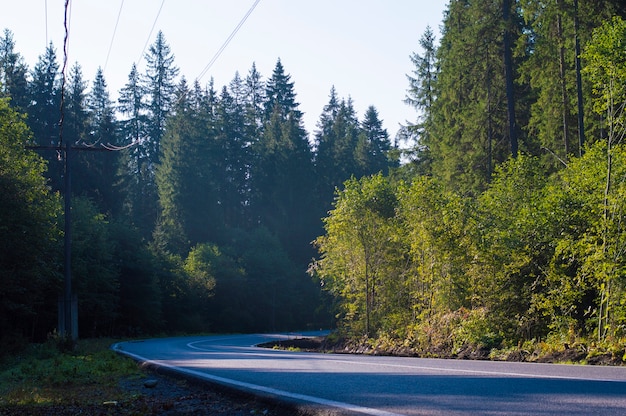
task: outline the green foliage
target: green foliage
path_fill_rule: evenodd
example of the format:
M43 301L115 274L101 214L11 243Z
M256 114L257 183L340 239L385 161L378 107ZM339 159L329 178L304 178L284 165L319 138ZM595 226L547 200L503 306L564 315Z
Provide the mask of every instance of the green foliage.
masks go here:
M43 175L46 168L44 161L31 150L25 148L31 141L31 135L25 123L25 117L17 113L10 107L7 99L0 99L0 231L2 235L0 239L0 332L4 341L8 341L12 336L28 336L34 332L39 336L45 335L46 327L50 323L43 317L55 310L55 301L48 298L50 291L54 292L59 283L58 262L60 253L56 244L59 239L59 233L56 221L60 206L58 198L51 194Z
M52 339L42 344L32 344L22 351L19 359L8 360L0 368L0 406L14 405L41 405L55 403L78 403L91 404L94 394L87 391L96 390L103 392L109 392L117 388L120 378L136 377L141 374L137 365L133 360L119 355L108 348L114 340L102 338L97 340L81 340L73 352L60 352Z
M398 202L390 183L380 174L371 177L365 177L360 180L352 179L346 182L344 191L339 192L334 208L325 221L326 236L318 238L316 243L320 250L322 257L313 269L321 280L324 288L343 299L341 314L345 325L352 332L357 334L372 335L382 324L389 302L394 302L393 296L395 283L388 273L391 264L397 260L394 256L396 247L393 241L395 210Z
M163 331L247 331L288 329L333 321L319 309L322 298L335 306L342 330L356 337L380 337L380 344L417 347L434 354L463 346L507 348L533 340L567 340L593 337L601 343L623 340L626 322L623 214L624 188L623 112L625 73L623 46L626 37L620 1L580 2L577 10L573 1L450 1L444 17L439 46L428 29L420 40L421 54L413 54L407 102L420 112L417 122L402 130L401 136L418 139L414 162L396 169L399 150L393 146L374 105L359 119L351 99L340 99L333 87L312 140L304 129L293 83L279 60L266 83L253 65L245 80L238 75L220 91L181 79L162 32L149 50L145 75L133 67L114 110L100 70L89 92L78 63L71 71L65 97L64 142L109 143L126 147L122 152L78 154L75 159L74 286L78 291L81 334L145 334ZM0 229L3 233L0 254L0 332L7 347L18 349L30 337L42 338L54 328L60 278L59 203L48 187L61 190L62 171L56 152L45 152L49 165L23 147L27 144L54 145L59 142L59 75L54 46L48 46L29 76L8 32L0 42L0 95L12 98L0 104ZM607 144L587 147L588 156L575 158L574 134L578 129L574 40L582 41L584 78L581 90L588 141ZM322 256L311 265L315 283L303 272L313 253L309 242L324 232L315 242ZM508 160L517 131L524 154ZM513 60L507 55L509 40L516 44ZM10 106L28 111L27 119L13 112ZM506 73L516 79L512 94ZM23 121L35 131L32 141Z
M493 171L493 166L506 160L511 152L507 132L507 105L502 48L504 27L501 2L482 0L473 2L451 1L443 23L441 45L437 51L438 72L435 93L437 98L432 105L432 131L427 132L432 160L432 173L454 189L464 194L476 195L485 189ZM519 28L511 28L516 37Z
M542 326L536 317L529 309L533 294L541 291L543 275L553 253L551 227L551 219L543 205L546 177L537 158L521 155L498 167L494 179L487 190L478 198L477 221L475 240L476 254L468 275L475 284L473 306L486 307L493 319L498 323L500 330L512 337L517 336L528 337L538 335L532 333Z
M623 106L626 101L626 93L622 87L626 82L626 54L623 47L626 43L626 21L615 15L610 21L606 22L600 27L594 30L592 39L585 49L583 57L587 62L584 72L591 84L596 98L594 102L594 110L600 114L607 114L609 126L613 125L623 128L624 124Z
M521 344L525 341L561 337L566 342L591 336L615 340L623 338L626 319L624 301L626 285L623 278L626 234L622 226L625 195L623 180L626 176L626 151L622 145L613 148L613 178L607 203L610 210L605 218L603 185L606 181L606 144L598 143L556 176L547 176L537 158L521 155L499 166L488 189L473 201L461 198L430 178L416 178L412 184L392 184L380 176L348 181L325 221L327 234L316 239L321 256L312 269L337 301L342 327L353 338L366 334L369 323L372 335L399 339L425 354L451 354L465 347L493 349Z

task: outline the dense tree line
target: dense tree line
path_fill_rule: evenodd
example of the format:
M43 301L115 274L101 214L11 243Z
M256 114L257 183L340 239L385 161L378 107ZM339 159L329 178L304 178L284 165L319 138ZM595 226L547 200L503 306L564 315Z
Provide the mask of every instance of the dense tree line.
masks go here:
M415 70L409 75L406 102L419 112L416 121L400 133L415 144L400 158L373 106L359 119L351 100L339 97L332 87L313 134L305 132L293 82L280 60L266 81L254 66L224 86L189 84L180 72L161 32L147 54L145 73L133 66L116 102L110 99L101 71L89 89L77 63L72 69L62 98L54 47L50 45L31 70L20 56L8 30L0 44L0 130L2 137L3 229L8 237L2 259L2 333L40 339L55 326L56 297L61 285L62 153L26 150L24 145L55 146L59 141L60 108L64 108L63 139L85 147L104 143L115 152L82 152L76 156L74 277L78 291L80 328L84 334L147 333L162 331L248 331L299 327L333 321L319 305L332 304L341 330L350 337L388 340L424 351L451 353L465 347L509 348L544 340L571 345L580 341L623 348L625 338L624 187L626 152L623 141L626 74L624 1L579 2L575 0L452 0L446 7L439 42L429 28L418 42L421 50L410 55Z
M377 175L347 181L325 220L325 234L315 240L321 255L311 266L311 272L334 297L341 328L347 336L388 340L426 352L453 354L466 347L513 348L546 340L563 346L583 341L589 345L609 345L621 355L626 337L626 297L624 208L625 148L626 23L622 19L626 9L621 1L581 2L567 0L523 1L453 0L446 9L439 45L428 28L418 43L422 50L409 56L416 69L410 74L406 102L419 110L419 118L402 133L417 143L407 154L412 160L387 176Z
M332 319L322 306L322 292L305 271L315 252L310 242L324 230L321 219L330 208L335 191L347 178L389 171L399 159L374 106L359 120L351 101L339 98L333 87L313 138L305 131L293 81L279 59L269 79L264 79L253 63L245 78L236 73L230 83L217 90L212 80L207 85L189 84L180 71L162 32L147 51L145 73L133 65L116 101L111 98L101 69L91 83L85 80L79 63L72 65L63 83L54 46L50 44L31 70L17 50L12 34L7 28L0 40L0 94L1 158L3 251L1 260L0 331L5 338L41 339L55 329L57 301L62 285L63 214L60 209L63 194L64 152L58 147L67 143L82 150L72 152L72 257L73 285L78 297L80 335L137 334L183 331L256 331L328 326Z

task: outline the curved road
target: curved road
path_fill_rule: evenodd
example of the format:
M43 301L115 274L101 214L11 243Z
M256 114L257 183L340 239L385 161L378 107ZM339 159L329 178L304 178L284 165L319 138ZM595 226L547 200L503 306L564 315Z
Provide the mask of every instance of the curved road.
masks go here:
M384 416L401 415L453 415L470 414L495 415L626 415L626 367L608 367L432 359L304 353L257 348L256 344L297 335L276 334L170 338L118 343L112 347L115 351L146 362L195 377L256 394L298 404L312 411L320 410L325 414L364 414Z

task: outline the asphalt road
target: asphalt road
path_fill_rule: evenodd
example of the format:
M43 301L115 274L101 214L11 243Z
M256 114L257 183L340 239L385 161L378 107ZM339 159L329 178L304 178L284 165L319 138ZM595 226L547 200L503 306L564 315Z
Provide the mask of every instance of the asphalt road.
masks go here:
M626 368L589 366L432 359L306 353L264 349L253 346L263 342L297 335L244 335L153 339L115 344L113 349L138 360L237 389L298 404L308 409L319 410L326 414L415 415L626 415Z

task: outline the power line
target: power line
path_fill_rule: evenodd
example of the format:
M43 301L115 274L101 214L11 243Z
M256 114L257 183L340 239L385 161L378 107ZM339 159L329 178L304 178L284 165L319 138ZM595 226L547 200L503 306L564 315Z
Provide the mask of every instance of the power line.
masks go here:
M61 72L60 106L59 136L59 147L62 147L63 143L63 138L64 116L65 116L64 107L66 77L66 73L68 58L68 51L70 31L69 30L69 20L71 15L70 10L70 0L65 0L64 11L64 27L65 31L63 51L63 64Z
M162 0L160 7L157 14L155 18L151 29L142 51L137 61L137 65L138 67L139 63L143 57L148 44L150 40L158 19L160 15L162 9L165 2L165 0Z
M47 0L45 0L44 9L45 7L45 48L49 47L48 46L48 5Z
M228 45L256 7L261 0L255 0L255 1L226 40L219 49L202 71L195 81L199 81L208 71Z
M113 33L110 43L105 62L103 70L105 73L108 62L112 48L116 34L122 11L124 3L124 0L122 0L120 6L118 14Z

